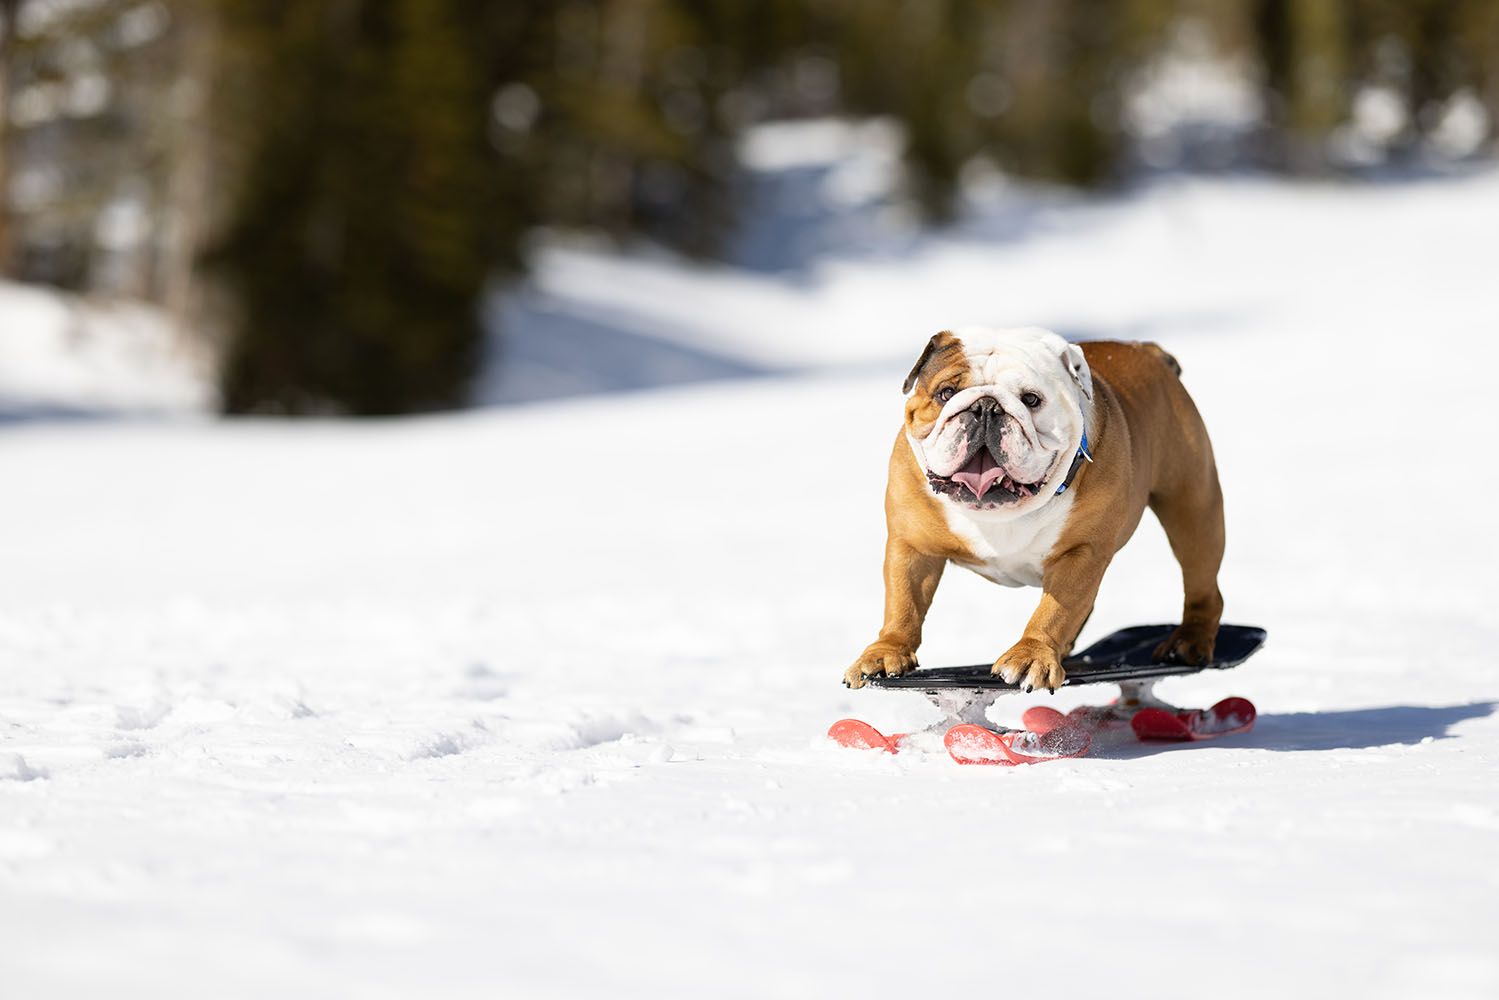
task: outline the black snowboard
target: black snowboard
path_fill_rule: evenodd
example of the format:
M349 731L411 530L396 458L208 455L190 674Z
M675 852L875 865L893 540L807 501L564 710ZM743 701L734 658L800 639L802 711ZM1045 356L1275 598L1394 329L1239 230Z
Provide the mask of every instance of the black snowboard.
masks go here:
M1155 662L1152 655L1155 648L1171 634L1176 625L1144 625L1119 630L1065 659L1063 663L1067 675L1063 686L1138 680L1193 674L1206 670L1231 668L1245 661L1264 644L1267 634L1263 628L1237 625L1222 625L1218 634L1213 661L1199 666ZM986 689L1021 690L1019 685L1009 683L991 673L992 663L979 665L918 669L897 677L870 676L867 684L878 688L931 690L952 689Z

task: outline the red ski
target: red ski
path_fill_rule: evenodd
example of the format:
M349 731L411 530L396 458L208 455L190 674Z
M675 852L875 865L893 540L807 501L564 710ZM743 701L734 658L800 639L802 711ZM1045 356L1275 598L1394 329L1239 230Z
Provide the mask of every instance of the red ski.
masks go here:
M1039 763L1049 760L1080 756L1087 752L1090 741L1087 731L1079 726L1059 727L1045 733L991 729L977 724L959 724L948 729L942 741L956 763L1009 765ZM827 735L832 741L846 748L898 753L904 733L886 735L868 723L854 719L844 719L832 724Z
M852 719L842 719L832 725L827 732L828 738L842 746L853 749L874 749L892 753L899 752L898 742L904 734L885 735L871 725L860 720Z
M1256 716L1255 706L1245 698L1232 697L1221 700L1207 710L1181 709L1163 704L1133 705L1124 700L1105 706L1082 706L1065 714L1044 706L1036 706L1026 710L1021 723L1030 731L1044 733L1063 725L1081 726L1094 731L1128 723L1139 740L1168 741L1193 741L1246 732L1252 729Z
M1205 710L1171 710L1155 707L1144 708L1136 712L1130 720L1131 727L1140 740L1176 741L1194 741L1250 731L1257 715L1254 705L1245 698L1231 697L1222 700Z
M1040 763L1048 761L1082 756L1086 753L1091 741L1088 732L1080 726L1061 725L1042 733L1027 731L997 731L974 724L960 724L949 729L944 738L944 744L953 760L961 764L978 764L1008 766Z

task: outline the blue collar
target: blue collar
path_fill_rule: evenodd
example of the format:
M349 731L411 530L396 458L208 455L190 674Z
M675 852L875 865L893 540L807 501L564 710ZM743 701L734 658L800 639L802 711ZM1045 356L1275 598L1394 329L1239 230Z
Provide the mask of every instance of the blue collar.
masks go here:
M1070 486L1085 460L1089 462L1093 461L1089 446L1089 442L1086 430L1084 430L1078 450L1074 457L1064 482L1058 488L1055 495L1062 495Z

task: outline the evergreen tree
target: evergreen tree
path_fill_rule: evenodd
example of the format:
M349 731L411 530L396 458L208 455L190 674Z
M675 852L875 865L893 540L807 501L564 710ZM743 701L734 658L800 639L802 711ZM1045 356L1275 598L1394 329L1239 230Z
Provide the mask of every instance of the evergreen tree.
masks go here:
M13 240L9 191L9 181L14 155L11 145L11 100L13 92L13 69L17 20L22 0L0 0L0 276L8 274Z
M1260 135L1275 169L1330 170L1361 90L1377 86L1405 102L1406 128L1373 157L1428 155L1436 127L1456 97L1471 93L1489 110L1489 148L1499 141L1499 7L1495 0L1024 0L370 0L0 0L0 267L9 241L28 278L139 295L170 304L192 300L196 251L231 295L221 353L222 403L231 412L391 414L461 404L482 345L478 313L488 280L522 272L528 235L539 228L580 228L711 255L730 227L738 138L757 121L824 115L885 116L902 126L910 191L931 219L951 217L963 171L979 157L1017 175L1095 186L1118 176L1133 152L1123 109L1134 84L1189 20L1228 54L1259 64L1266 111ZM97 249L105 212L127 201L153 222L126 269ZM25 215L8 216L8 177L28 177ZM209 116L187 98L206 79L220 81ZM104 95L82 111L70 95ZM27 10L25 38L13 29L19 9ZM26 114L5 111L18 94Z
M1277 57L1275 76L1278 86L1281 113L1277 122L1285 164L1298 172L1312 172L1325 169L1327 138L1346 117L1351 96L1346 61L1346 26L1343 0L1279 0L1266 5L1266 24L1273 26Z
M221 376L223 404L228 412L392 414L454 405L462 401L480 349L479 303L495 255L486 217L494 198L493 169L486 148L486 93L474 43L457 17L457 0L280 0L226 0L225 28L249 70L232 100L248 126L249 151L230 223L207 261L235 290L238 304Z

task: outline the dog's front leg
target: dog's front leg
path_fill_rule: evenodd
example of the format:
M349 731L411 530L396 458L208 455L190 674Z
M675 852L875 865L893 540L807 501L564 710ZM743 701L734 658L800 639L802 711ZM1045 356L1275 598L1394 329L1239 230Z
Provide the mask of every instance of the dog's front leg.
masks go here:
M945 557L922 554L898 538L888 537L883 565L885 593L883 623L877 640L869 645L845 672L844 681L851 688L863 687L867 676L879 674L898 676L916 666L916 651L920 644L924 619L929 609L946 563Z
M1018 683L1027 689L1044 688L1054 690L1062 684L1066 675L1062 663L1091 612L1101 581L1113 554L1090 544L1081 544L1049 557L1044 567L1042 599L1026 626L1022 638L996 661L992 669L1010 683Z

